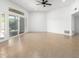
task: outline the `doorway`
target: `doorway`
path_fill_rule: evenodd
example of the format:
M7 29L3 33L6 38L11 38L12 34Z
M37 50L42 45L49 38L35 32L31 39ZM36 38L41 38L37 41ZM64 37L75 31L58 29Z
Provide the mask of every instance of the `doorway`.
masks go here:
M73 35L79 35L79 12L78 12L72 15L72 27Z

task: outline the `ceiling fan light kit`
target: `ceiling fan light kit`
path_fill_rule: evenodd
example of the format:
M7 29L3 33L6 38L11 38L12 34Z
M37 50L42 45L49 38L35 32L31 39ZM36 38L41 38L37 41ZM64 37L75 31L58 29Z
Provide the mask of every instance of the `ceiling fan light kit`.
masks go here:
M53 5L51 3L50 4L48 0L41 0L36 2L40 3L36 5L43 5L43 7L46 7L48 5L49 6Z

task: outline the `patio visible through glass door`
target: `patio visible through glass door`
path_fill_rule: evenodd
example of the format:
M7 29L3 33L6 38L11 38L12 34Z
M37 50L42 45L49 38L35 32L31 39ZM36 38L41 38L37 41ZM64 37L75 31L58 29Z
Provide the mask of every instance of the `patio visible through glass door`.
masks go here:
M9 15L9 35L10 37L18 35L18 17L13 15Z

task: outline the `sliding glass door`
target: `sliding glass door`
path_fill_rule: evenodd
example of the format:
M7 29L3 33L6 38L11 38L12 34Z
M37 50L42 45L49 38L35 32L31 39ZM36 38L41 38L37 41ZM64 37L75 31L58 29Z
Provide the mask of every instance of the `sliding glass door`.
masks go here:
M15 36L18 34L18 17L13 15L9 15L9 35L10 37Z
M25 32L25 28L24 23L25 25L24 17L19 16L9 15L9 36L11 37L15 36L19 34L21 34Z
M5 38L5 16L6 15L2 14L0 16L0 40Z

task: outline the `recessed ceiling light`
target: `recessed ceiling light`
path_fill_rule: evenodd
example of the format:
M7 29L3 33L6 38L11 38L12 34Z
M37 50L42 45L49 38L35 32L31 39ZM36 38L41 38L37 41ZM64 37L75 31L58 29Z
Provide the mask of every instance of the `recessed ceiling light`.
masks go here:
M62 0L62 2L66 2L66 0Z

